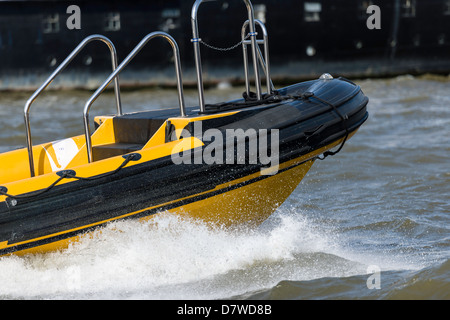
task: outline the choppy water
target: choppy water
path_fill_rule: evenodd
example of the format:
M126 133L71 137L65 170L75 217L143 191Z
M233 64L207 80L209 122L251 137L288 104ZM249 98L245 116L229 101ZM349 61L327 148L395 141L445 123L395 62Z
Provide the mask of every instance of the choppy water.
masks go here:
M234 231L210 228L197 221L182 220L175 215L162 215L147 223L132 221L113 223L92 237L86 237L66 250L49 254L0 258L0 298L7 299L308 299L450 299L450 80L446 78L404 76L387 80L363 80L358 82L370 99L370 118L337 156L316 162L307 176L285 204L258 229ZM82 133L81 109L89 94L85 92L51 93L42 97L32 109L32 128L36 143ZM24 145L22 110L28 95L1 93L0 101L0 152ZM176 105L176 94L172 91L141 90L122 94L126 111L165 106ZM234 98L241 90L230 89L209 91L206 99L219 101ZM113 111L113 96L109 94L93 107L98 114ZM196 103L195 92L188 92L188 106Z

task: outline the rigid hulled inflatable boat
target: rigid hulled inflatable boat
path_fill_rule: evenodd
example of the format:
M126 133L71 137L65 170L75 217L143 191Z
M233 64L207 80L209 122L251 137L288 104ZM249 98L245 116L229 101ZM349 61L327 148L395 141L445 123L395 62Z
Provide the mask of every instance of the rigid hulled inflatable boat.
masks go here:
M315 161L337 153L369 116L366 109L368 100L359 86L347 80L324 74L320 78L275 90L270 80L269 61L258 49L261 42L267 54L267 41L256 40L255 26L259 25L266 35L264 25L253 18L253 11L250 1L245 1L250 16L243 29L250 27L249 35L243 34L242 46L244 54L251 45L255 70L262 69L266 75L267 92L262 93L260 75L255 71L255 94L250 91L248 68L246 62L246 90L242 99L210 105L204 103L196 13L202 1L197 0L192 11L194 44L198 74L199 106L185 108L178 48L174 39L164 32L154 32L145 37L123 62L118 66L113 44L106 37L95 35L83 41L26 103L25 112L27 144L26 148L0 154L0 255L15 253L19 254L41 252L62 248L80 236L113 221L124 219L148 219L161 212L173 212L221 225L258 225L266 219L289 197ZM95 40L105 42L112 51L113 71L86 104L84 112L85 134L39 145L32 145L28 112L35 99L87 43ZM179 108L123 114L121 110L118 75L147 42L156 37L162 37L172 45L177 76ZM114 81L118 114L95 117L95 132L89 128L89 110L96 98Z

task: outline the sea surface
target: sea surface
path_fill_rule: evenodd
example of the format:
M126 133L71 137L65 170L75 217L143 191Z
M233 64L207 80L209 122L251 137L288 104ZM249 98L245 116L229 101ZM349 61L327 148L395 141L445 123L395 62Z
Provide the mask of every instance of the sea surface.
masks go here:
M235 299L239 300L302 299L450 299L450 78L430 76L402 76L397 78L378 80L355 80L369 98L369 119L337 155L315 163L309 173L286 202L260 228L233 230L210 227L199 221L182 219L176 215L163 213L148 222L129 221L113 223L59 252L23 256L0 257L0 299ZM41 96L32 107L31 122L34 144L56 140L83 133L82 109L92 91L50 91ZM24 146L23 106L31 93L0 93L0 152ZM177 106L176 92L171 89L122 91L125 112ZM220 89L211 89L206 94L207 103L223 101L241 96L242 88L231 88L225 85ZM114 112L114 96L107 92L92 106L92 115ZM187 106L197 105L196 90L186 90Z

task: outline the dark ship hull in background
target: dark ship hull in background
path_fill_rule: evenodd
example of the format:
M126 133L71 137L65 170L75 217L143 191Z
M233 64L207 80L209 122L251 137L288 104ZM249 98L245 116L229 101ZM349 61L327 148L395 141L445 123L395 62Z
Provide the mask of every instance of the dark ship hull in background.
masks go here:
M280 82L284 80L301 80L327 72L351 78L391 76L400 74L445 73L450 72L450 0L254 0L255 17L265 23L270 35L270 49L273 80ZM0 89L35 88L67 55L82 39L91 34L100 33L111 39L117 48L119 59L123 59L145 34L156 29L170 33L180 45L185 84L195 83L195 71L192 44L190 13L192 1L181 0L77 1L54 0L50 1L0 1ZM212 1L205 4L199 23L203 31L202 40L215 47L228 48L240 41L243 1ZM57 85L65 87L96 87L110 71L110 62L106 48L100 44L91 44L69 67ZM163 46L156 44L146 49L129 67L129 71L121 76L121 83L128 86L151 85L172 85L172 69L157 68L163 59L172 59ZM242 51L238 48L225 53L210 49L202 49L202 55L208 63L204 65L206 83L214 84L221 81L239 82L245 79L240 68L235 68L236 64L242 64ZM366 13L367 7L374 4L381 8L380 29L367 29L366 22L370 14ZM66 11L71 4L80 7L81 29L69 29L66 23L71 14Z

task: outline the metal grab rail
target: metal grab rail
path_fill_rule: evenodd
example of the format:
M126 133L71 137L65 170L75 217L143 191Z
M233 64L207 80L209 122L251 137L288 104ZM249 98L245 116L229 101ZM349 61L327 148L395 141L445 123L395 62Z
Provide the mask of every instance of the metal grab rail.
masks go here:
M199 7L204 0L196 0L192 8L191 15L191 21L193 33L193 37L192 41L194 46L194 51L198 86L199 102L201 112L205 112L204 88L203 86L202 71L200 49L200 41L198 28L197 17ZM253 65L254 67L256 92L258 100L262 99L261 85L260 81L260 77L257 58L257 43L256 38L255 25L254 12L252 4L250 0L243 0L247 7L249 24L252 49Z
M275 89L271 79L270 72L269 54L268 35L267 30L263 22L255 18L255 23L259 25L262 31L263 35L263 40L257 40L257 44L264 44L264 58L261 52L259 46L257 47L258 51L258 55L259 61L262 67L266 77L267 92L271 95ZM251 44L251 41L245 40L246 34L246 30L249 24L249 20L245 21L241 32L244 63L244 67L246 86L246 90L248 97L250 94L250 88L249 75L248 60L247 45Z
M182 117L186 116L184 97L183 91L181 67L179 48L175 40L168 34L164 32L157 31L149 34L145 37L141 41L133 50L96 91L86 103L84 110L84 120L86 143L88 157L88 161L90 164L93 160L91 135L89 123L89 112L92 104L106 88L111 82L128 64L150 40L156 37L162 37L168 41L172 47L174 56L174 61L177 80L178 97L180 108L180 113Z
M28 154L29 156L30 173L31 177L35 176L34 162L31 133L29 112L32 104L35 100L66 67L87 44L93 41L101 41L107 45L110 50L112 63L112 68L114 72L118 65L117 53L113 43L108 38L101 35L91 35L83 40L69 55L47 79L34 93L27 101L24 110L24 115L26 134ZM114 80L117 109L118 116L122 114L119 83L117 76Z

